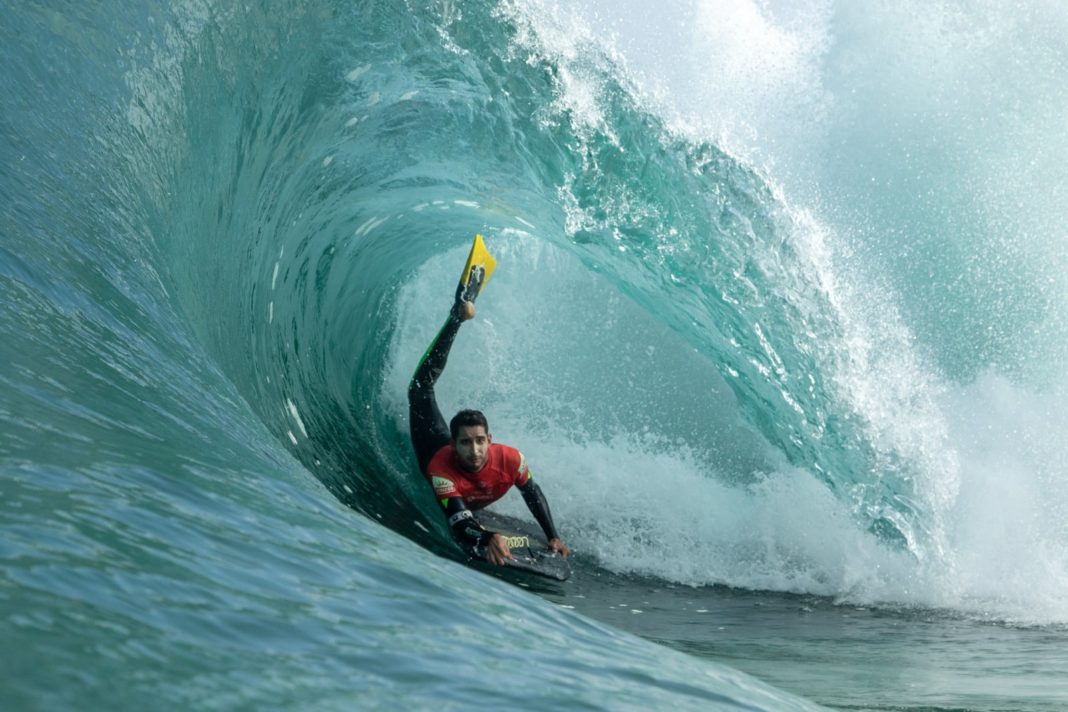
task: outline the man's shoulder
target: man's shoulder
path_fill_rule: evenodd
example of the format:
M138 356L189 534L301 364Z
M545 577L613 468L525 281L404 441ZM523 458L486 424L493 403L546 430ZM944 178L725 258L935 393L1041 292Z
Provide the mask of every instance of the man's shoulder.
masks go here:
M433 456L427 466L425 474L426 479L432 482L438 478L446 478L450 480L456 480L458 473L454 461L453 454L450 446L444 446Z
M496 443L492 443L490 447L495 451L493 459L503 467L508 470L513 470L519 467L524 461L524 457L518 449L507 445Z
M451 464L452 460L452 446L447 444L438 449L432 457L427 466L428 476L431 474L430 470L435 467L441 469Z
M516 479L516 484L525 484L528 469L524 455L517 449L513 447L497 443L493 443L492 447L499 447L498 454L498 461L501 471Z
M453 495L458 491L457 478L453 467L450 448L447 446L440 449L434 456L428 464L425 477L434 490L435 494L439 496Z
M518 449L501 443L494 442L490 445L490 449L498 451L502 456L518 458L522 456Z

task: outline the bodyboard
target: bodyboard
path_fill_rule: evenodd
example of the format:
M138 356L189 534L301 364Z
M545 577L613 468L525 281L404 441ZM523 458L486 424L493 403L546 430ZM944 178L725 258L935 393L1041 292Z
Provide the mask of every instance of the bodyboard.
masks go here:
M548 542L540 528L536 524L486 510L482 510L476 513L477 520L485 527L506 537L513 559L506 560L505 567L559 581L566 581L571 576L571 567L566 558L548 550ZM481 548L476 548L470 553L478 558L484 558Z
M480 234L476 234L459 283L456 296L458 302L463 301L474 302L489 280L496 266L496 260L488 251Z

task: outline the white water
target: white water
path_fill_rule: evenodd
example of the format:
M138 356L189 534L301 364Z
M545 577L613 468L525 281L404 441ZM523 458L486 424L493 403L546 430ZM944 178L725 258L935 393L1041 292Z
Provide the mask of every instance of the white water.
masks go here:
M688 130L713 136L761 168L805 223L827 240L819 283L836 290L841 322L853 327L837 378L838 388L865 418L875 441L918 462L919 492L930 508L937 548L921 561L887 547L853 522L848 492L835 497L811 474L788 467L738 416L713 367L580 266L517 233L504 235L507 259L481 305L479 321L465 328L439 392L444 410L475 404L488 410L498 439L522 447L549 488L564 531L611 570L647 573L673 581L817 593L855 602L943 607L974 616L1040 624L1068 622L1068 527L1063 401L1063 304L1016 312L1030 296L1065 294L1063 257L1049 246L1063 242L1063 231L1046 241L1032 231L1058 217L1063 164L1038 158L1040 144L1059 156L1066 148L1051 119L1068 104L1068 93L1053 81L1066 56L1047 31L1065 19L1057 7L1033 6L1017 16L997 2L966 10L945 3L871 8L869 13L828 3L800 8L777 4L735 2L671 4L650 23L622 7L587 3L587 24L610 29L634 76ZM444 257L403 289L399 336L389 361L398 365L387 381L403 423L402 386L445 311L452 275ZM597 89L575 73L562 86L563 107L591 127L598 127ZM540 40L565 59L574 40L594 34L577 23L567 32L545 30ZM1029 176L1012 184L1012 201L1002 191L1005 170ZM975 67L1001 70L990 83ZM957 185L946 187L946 170L962 176ZM594 311L566 309L573 304L598 304ZM509 271L508 262L522 262L522 274Z

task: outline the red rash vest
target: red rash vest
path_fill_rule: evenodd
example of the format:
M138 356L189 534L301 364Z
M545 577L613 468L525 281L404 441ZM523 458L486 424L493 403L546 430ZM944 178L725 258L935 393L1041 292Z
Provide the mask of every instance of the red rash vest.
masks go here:
M525 486L531 478L523 455L515 448L491 442L488 450L487 463L477 472L469 472L461 467L451 444L440 448L428 464L426 476L438 499L461 497L469 509L476 510L483 508L503 497L512 486Z

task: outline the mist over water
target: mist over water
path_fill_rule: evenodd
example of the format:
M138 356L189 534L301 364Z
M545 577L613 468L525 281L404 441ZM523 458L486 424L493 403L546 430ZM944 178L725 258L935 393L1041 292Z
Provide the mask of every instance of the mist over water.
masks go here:
M865 277L895 289L895 305L949 377L969 379L986 367L1058 381L1057 356L1065 340L1063 195L1067 184L1063 119L1068 93L1063 82L1065 12L1050 3L879 3L862 7L844 3L756 3L742 2L670 3L649 28L632 14L589 3L631 67L692 130L717 137L760 167L797 207L817 214L821 223L833 227L843 254L868 271Z

